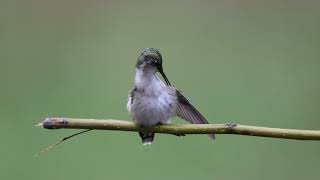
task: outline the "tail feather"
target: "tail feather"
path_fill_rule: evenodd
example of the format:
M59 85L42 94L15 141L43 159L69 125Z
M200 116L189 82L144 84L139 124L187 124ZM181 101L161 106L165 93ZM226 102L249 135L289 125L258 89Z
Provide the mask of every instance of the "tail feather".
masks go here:
M151 145L154 139L154 135L156 134L152 133L139 132L139 134L142 140L143 145Z
M209 134L209 137L213 140L215 140L215 134Z

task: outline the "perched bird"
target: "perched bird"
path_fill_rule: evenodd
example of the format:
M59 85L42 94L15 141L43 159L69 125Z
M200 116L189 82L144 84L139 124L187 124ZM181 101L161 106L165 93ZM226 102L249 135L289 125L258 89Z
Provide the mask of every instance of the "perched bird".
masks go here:
M149 127L169 123L170 118L177 116L193 124L208 124L208 122L204 116L182 95L180 91L171 85L163 70L162 63L162 57L159 51L153 48L148 48L143 50L138 58L136 66L136 71L133 90L129 92L127 107L133 121L142 127ZM153 143L154 133L138 132L144 145ZM158 71L163 77L165 83L156 75ZM213 139L215 138L214 134L208 135Z

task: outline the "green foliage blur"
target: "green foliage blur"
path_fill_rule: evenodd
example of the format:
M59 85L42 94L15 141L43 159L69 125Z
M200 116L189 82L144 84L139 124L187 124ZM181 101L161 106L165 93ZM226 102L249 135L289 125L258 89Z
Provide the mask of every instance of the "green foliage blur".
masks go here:
M0 179L16 180L25 179L41 180L73 179L80 180L110 179L153 180L174 179L178 180L211 179L258 179L262 180L289 179L293 180L310 179L319 179L320 161L320 143L315 141L299 141L228 135L218 135L214 143L204 135L187 136L182 138L166 135L157 135L153 146L142 146L137 133L124 132L96 131L79 136L37 159L32 156L41 149L63 137L79 131L75 130L64 130L50 131L34 127L46 117L107 118L130 120L126 108L127 94L133 85L136 59L141 50L147 47L159 48L164 58L164 69L171 82L182 91L212 123L232 122L251 125L287 128L320 129L320 20L320 3L316 1L263 1L236 0L214 1L98 1L0 0L0 132ZM185 123L176 118L173 123Z

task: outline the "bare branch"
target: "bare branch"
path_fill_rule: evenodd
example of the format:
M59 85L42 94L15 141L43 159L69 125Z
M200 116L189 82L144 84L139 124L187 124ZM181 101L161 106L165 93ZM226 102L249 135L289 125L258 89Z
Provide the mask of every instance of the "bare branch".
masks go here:
M184 125L179 124L161 125L148 128L144 128L140 127L132 122L120 120L113 120L109 119L107 120L85 119L63 118L46 118L42 124L41 123L37 125L47 129L85 129L104 130L127 131L140 132L138 131L149 132L153 132L158 133L179 135L194 134L233 134L240 135L255 136L286 139L307 140L320 140L320 130L309 130L287 129L274 128L244 125L228 124L182 124Z

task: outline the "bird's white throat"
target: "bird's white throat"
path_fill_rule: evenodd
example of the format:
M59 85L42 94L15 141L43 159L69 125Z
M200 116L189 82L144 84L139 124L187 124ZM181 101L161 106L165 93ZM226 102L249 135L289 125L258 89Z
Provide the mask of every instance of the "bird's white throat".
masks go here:
M157 91L162 90L162 88L166 86L159 78L156 74L155 72L149 71L144 71L140 69L136 69L135 80L135 84L138 89L142 89L152 91Z

